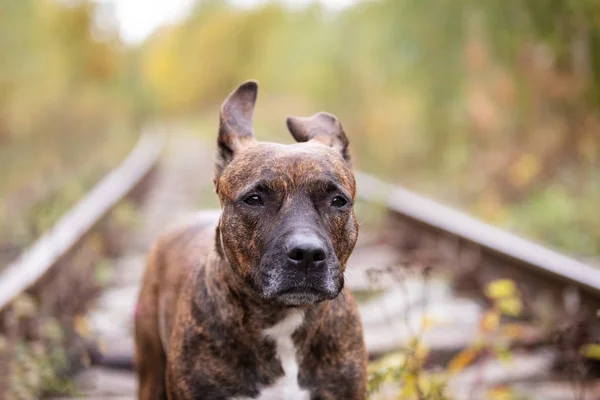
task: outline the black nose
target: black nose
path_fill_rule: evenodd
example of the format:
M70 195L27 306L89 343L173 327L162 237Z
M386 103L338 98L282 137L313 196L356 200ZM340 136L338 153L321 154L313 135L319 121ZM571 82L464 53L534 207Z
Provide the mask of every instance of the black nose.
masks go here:
M325 260L326 256L325 246L322 240L314 234L310 233L305 233L301 234L299 233L291 236L287 242L287 254L289 259L300 265L311 266L318 262Z

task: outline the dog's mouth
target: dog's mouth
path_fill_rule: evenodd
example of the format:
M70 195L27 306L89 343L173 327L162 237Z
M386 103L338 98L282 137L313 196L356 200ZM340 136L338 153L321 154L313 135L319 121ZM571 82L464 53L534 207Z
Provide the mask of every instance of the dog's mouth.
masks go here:
M296 306L309 304L313 304L324 300L325 298L323 293L313 289L304 289L294 289L286 290L277 296L278 300L286 305L291 306Z
M317 270L308 271L286 263L272 263L270 258L265 258L265 262L260 265L258 274L252 276L252 284L257 290L261 298L268 301L272 301L289 306L309 305L336 298L341 291L344 285L341 265L332 260Z
M339 290L333 291L327 291L321 290L311 287L294 287L282 291L277 295L277 299L286 305L291 306L296 306L314 304L329 299L333 299L339 294Z

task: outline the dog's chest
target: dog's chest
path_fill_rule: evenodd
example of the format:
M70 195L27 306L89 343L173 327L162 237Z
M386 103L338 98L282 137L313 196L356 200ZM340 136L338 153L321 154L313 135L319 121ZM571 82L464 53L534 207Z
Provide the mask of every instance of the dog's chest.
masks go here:
M292 399L294 400L306 400L310 399L310 391L302 388L298 385L298 375L299 367L292 335L302 322L304 316L299 312L293 312L283 320L274 326L263 331L263 334L275 341L277 355L280 361L284 371L284 375L276 380L273 384L262 388L258 396L253 399L268 400ZM250 399L249 397L235 398L242 400Z

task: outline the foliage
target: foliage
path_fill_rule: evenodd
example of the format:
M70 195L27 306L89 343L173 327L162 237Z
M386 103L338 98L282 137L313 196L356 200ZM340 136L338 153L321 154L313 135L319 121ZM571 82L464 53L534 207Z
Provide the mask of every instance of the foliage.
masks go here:
M580 254L593 255L600 251L600 236L592 208L600 199L597 189L600 121L594 104L600 86L599 43L600 25L593 16L600 13L598 1L496 2L471 0L427 2L413 0L363 2L337 13L316 4L293 10L274 3L250 9L235 8L222 1L199 2L193 14L182 23L165 28L144 44L138 64L153 112L166 118L191 114L215 122L207 134L214 136L218 103L238 82L251 77L259 80L266 93L257 104L257 132L263 138L287 138L281 133L286 113L309 114L324 108L339 115L352 141L356 166L469 209L490 222L503 225ZM573 211L560 218L552 213L563 204Z
M5 56L0 64L0 157L6 166L0 174L1 218L6 230L16 230L26 243L38 229L13 225L16 219L34 226L47 226L46 217L24 216L43 212L48 193L61 192L67 181L84 181L87 168L97 171L88 175L95 181L103 169L85 166L98 148L109 149L91 163L112 166L130 147L133 129L149 118L178 118L191 115L209 122L212 141L216 127L218 106L227 92L244 79L258 78L265 92L258 104L256 129L261 138L290 138L282 132L287 113L308 115L324 108L339 115L353 144L356 166L472 211L490 222L503 225L588 257L600 252L600 231L594 214L600 195L598 188L600 121L596 105L600 96L600 1L553 0L549 2L444 0L433 3L415 0L365 2L334 12L317 3L291 8L272 2L252 8L237 8L222 0L199 1L190 16L180 23L163 28L139 47L129 48L121 44L114 26L98 23L99 7L88 1L67 2L26 0L0 0L0 50ZM65 198L49 220L71 203Z
M378 398L380 390L389 382L395 383L399 389L394 386L392 398L402 400L451 400L446 393L446 377L440 373L426 373L423 367L428 355L427 349L415 336L404 353L393 353L374 363L369 366L368 398Z
M125 89L122 84L125 55L119 47L118 38L114 31L98 29L95 23L96 7L90 2L63 2L28 0L16 1L0 0L0 51L3 55L0 65L0 157L2 168L0 174L0 266L14 258L22 248L46 230L131 149L135 136L130 128L135 121L133 88Z
M478 336L469 346L454 356L448 363L444 371L438 372L429 372L424 369L430 352L420 337L436 322L430 320L425 316L420 330L401 353L394 353L370 364L368 392L371 399L440 400L452 399L452 394L447 386L448 381L465 370L479 360L495 358L508 365L511 361L510 342L519 335L519 327L508 324L501 325L502 316L518 317L522 310L521 296L514 281L507 279L501 279L489 283L486 290L486 295L491 302L491 306L483 315L480 321ZM488 395L494 399L516 399L515 394L506 387L492 388ZM593 355L595 347L590 345L583 350Z
M262 139L292 140L283 130L286 114L306 115L325 109L339 115L351 140L355 166L465 208L488 220L584 256L600 254L600 220L597 216L600 199L600 0L501 1L451 0L386 0L361 2L340 11L330 11L318 3L292 8L268 2L253 8L237 8L223 0L199 0L191 15L180 23L162 28L140 46L128 47L121 42L114 26L99 23L100 6L92 1L0 0L0 161L0 267L46 229L128 152L143 121L193 119L199 129L214 142L218 108L225 94L244 79L259 79L262 88L257 110L256 133ZM498 281L487 289L491 306L480 323L480 339L450 362L448 374L458 373L480 357L511 358L506 349L507 335L500 323L503 315L518 316L523 306L517 288L509 281ZM403 354L372 366L371 392L390 380L404 382L403 398L444 398L445 377L421 371L428 350L416 339ZM52 360L35 347L19 347L21 360ZM94 277L101 285L111 279L109 262L99 262L94 268ZM585 357L598 358L597 344L589 344L580 350ZM126 207L117 212L123 221L133 221ZM24 301L22 313L32 306ZM0 351L7 345L0 339Z
M5 394L8 399L28 399L37 397L41 393L49 391L56 393L63 393L68 394L73 392L72 384L60 375L68 366L69 362L65 345L66 339L64 329L57 320L51 317L39 317L39 307L35 299L27 295L22 295L12 303L12 314L17 321L22 322L35 323L35 340L26 340L22 339L12 345L10 351L8 346L0 350L0 354L11 351L13 352L9 366L8 389Z
M46 274L44 282L30 289L27 293L21 294L2 310L2 320L0 338L0 379L0 397L12 399L31 399L46 394L50 396L74 394L75 386L70 377L83 367L89 367L97 345L95 335L85 313L104 287L112 282L115 276L112 258L122 254L123 236L129 235L139 219L138 210L132 203L133 199L126 199L115 206L110 213L89 232L78 245L64 256L54 270Z

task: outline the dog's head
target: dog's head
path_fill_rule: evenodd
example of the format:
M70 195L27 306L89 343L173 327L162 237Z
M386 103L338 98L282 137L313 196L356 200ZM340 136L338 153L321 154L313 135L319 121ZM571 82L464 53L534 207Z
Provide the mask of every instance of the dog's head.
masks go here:
M276 301L292 306L309 304L336 297L344 287L343 275L346 263L357 241L358 227L353 208L355 197L355 181L349 162L347 138L337 118L330 114L320 113L308 118L288 117L286 126L298 143L286 145L256 141L253 134L252 121L258 87L256 82L250 81L243 84L230 94L221 107L215 186L223 209L219 225L221 249L234 270L261 299Z

